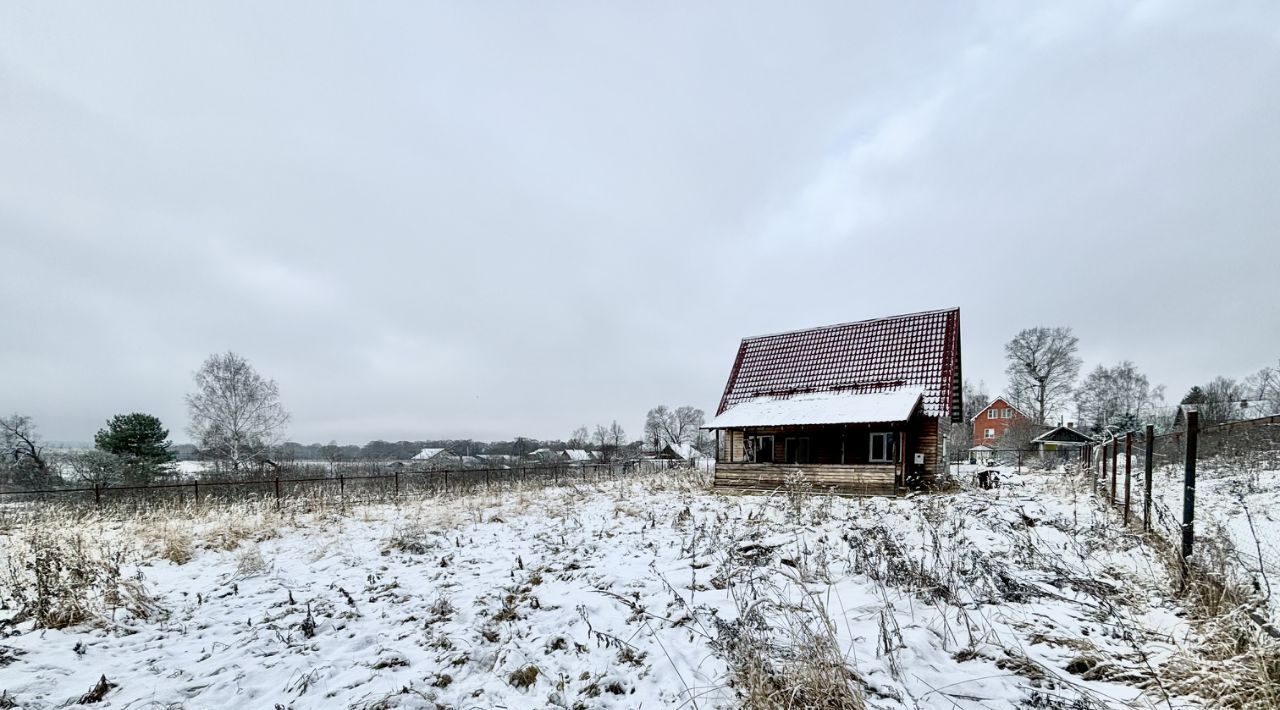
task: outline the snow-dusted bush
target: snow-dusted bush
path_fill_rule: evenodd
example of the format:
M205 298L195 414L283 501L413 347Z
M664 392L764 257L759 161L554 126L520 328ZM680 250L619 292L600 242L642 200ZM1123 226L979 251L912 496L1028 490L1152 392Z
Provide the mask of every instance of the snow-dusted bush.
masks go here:
M17 607L17 612L10 621L14 623L30 620L39 628L59 629L84 623L107 623L121 611L140 619L147 619L160 610L143 584L141 576L125 576L121 571L125 555L124 550L100 539L92 539L79 530L63 531L54 526L38 526L27 531L9 552L7 573L2 581L5 594Z

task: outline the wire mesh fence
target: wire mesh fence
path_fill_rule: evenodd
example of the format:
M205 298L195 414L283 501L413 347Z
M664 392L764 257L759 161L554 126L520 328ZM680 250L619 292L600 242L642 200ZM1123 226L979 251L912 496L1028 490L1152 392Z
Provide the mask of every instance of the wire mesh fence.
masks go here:
M1272 587L1280 584L1280 416L1201 427L1196 417L1189 417L1185 430L1156 435L1150 430L1119 433L1090 448L1082 462L1093 474L1093 491L1110 506L1117 521L1148 531L1153 544L1168 546L1179 558L1185 570L1194 565L1195 571L1250 597L1257 607L1257 619L1271 635L1280 637L1280 590Z
M191 506L199 508L230 504L253 503L295 508L318 508L393 501L408 498L498 491L521 486L550 486L566 484L607 482L626 476L692 466L686 462L671 460L641 460L609 463L575 463L488 468L447 469L372 473L361 471L331 475L304 475L315 470L304 468L282 471L279 475L217 480L200 479L140 486L89 485L0 492L0 506L12 508L43 504L104 509L144 509Z

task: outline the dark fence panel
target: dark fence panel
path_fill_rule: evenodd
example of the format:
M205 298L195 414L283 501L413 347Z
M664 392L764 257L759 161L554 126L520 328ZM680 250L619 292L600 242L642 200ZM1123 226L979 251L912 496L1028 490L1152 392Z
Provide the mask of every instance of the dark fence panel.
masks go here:
M628 475L685 467L684 462L647 460L611 463L534 465L504 468L468 468L370 473L368 469L333 475L308 475L324 468L309 466L281 470L278 476L259 476L238 480L207 480L201 479L144 486L99 486L18 491L0 491L0 505L55 503L61 505L134 509L189 506L197 508L239 503L319 507L393 501L400 498L465 494L508 489L520 485L549 486L604 482Z

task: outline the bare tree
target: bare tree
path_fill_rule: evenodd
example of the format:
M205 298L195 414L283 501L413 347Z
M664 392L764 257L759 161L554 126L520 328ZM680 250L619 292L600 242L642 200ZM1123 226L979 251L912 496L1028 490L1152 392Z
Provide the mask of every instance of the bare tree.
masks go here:
M620 426L615 419L611 424L608 430L608 443L617 450L623 449L627 444L627 437L624 428Z
M1133 362L1126 360L1113 367L1097 366L1085 379L1078 392L1077 404L1081 418L1089 423L1096 432L1110 426L1125 430L1132 429L1143 423L1150 423L1163 399L1164 386L1151 386L1146 376L1137 370Z
M963 421L950 424L948 440L954 451L961 452L966 451L973 446L973 424L970 420L980 412L991 400L986 391L985 383L980 381L976 386L966 379L963 383Z
M584 449L590 444L591 436L586 426L582 426L575 429L572 433L567 443L569 448L578 449Z
M668 445L691 444L699 439L699 431L705 420L705 415L702 410L691 406L683 406L672 410L663 404L648 411L646 416L645 431L645 440L657 447Z
M1244 397L1244 389L1239 382L1231 378L1219 376L1201 387L1204 401L1197 404L1200 422L1204 425L1229 421L1235 418L1238 404Z
M120 456L105 451L97 449L70 454L65 461L77 479L95 486L110 486L125 482L127 466ZM146 483L149 481L129 481L129 483Z
M1010 458L1009 452L1019 451L1029 453L1034 449L1031 442L1045 431L1045 427L1034 423L1025 418L1020 417L1013 419L996 443L996 448L1002 452L1002 457L1011 461L1017 458Z
M48 482L53 473L51 466L44 453L44 447L39 438L32 417L16 414L9 417L0 419L0 453L3 457L0 468L7 470L14 481L34 485L40 485Z
M1078 339L1068 327L1034 327L1019 332L1005 347L1008 362L1006 373L1009 379L1008 396L1019 409L1029 413L1036 424L1044 424L1049 414L1068 401L1072 393L1075 380L1079 373L1081 361L1077 355Z
M242 357L232 352L210 356L194 375L197 391L186 396L191 422L188 430L205 454L236 472L251 461L262 458L279 439L290 417L280 403L278 387L274 380L266 380Z
M337 444L336 440L332 440L327 444L320 447L320 453L329 463L330 472L333 473L336 469L336 463L344 458L344 453L342 447Z
M1258 401L1266 411L1272 414L1280 414L1280 362L1276 366L1265 366L1259 371L1245 379L1243 383L1244 397Z
M602 458L606 461L613 461L621 455L627 444L625 430L614 420L609 428L597 424L593 434L593 439L599 450Z

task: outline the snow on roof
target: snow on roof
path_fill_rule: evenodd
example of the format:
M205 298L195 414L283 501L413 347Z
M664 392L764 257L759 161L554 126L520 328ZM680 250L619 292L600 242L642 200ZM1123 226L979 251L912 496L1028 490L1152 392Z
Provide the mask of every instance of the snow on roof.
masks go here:
M923 387L925 415L961 421L959 309L945 309L747 338L743 338L717 413L722 414L742 402L756 398L817 391L856 390L863 392L883 392L904 387Z
M432 458L447 450L443 448L423 448L420 452L412 457L413 460L424 460Z
M868 423L906 421L920 402L924 391L920 386L885 392L868 393L848 391L831 391L806 393L789 396L769 396L753 398L733 405L710 421L704 428L713 429L766 426Z
M570 461L587 461L591 460L591 456L587 451L580 449L566 449L565 452Z
M679 443L668 445L671 450L685 460L694 460L708 458L707 455L702 452L689 443Z
M972 447L968 451L975 452L982 452L993 451L993 449L984 445L980 445Z
M1045 432L1039 436L1033 439L1031 443L1085 443L1093 441L1095 439L1066 425L1056 427Z

